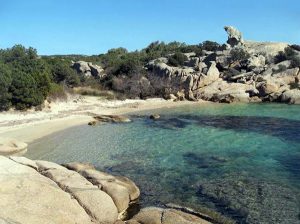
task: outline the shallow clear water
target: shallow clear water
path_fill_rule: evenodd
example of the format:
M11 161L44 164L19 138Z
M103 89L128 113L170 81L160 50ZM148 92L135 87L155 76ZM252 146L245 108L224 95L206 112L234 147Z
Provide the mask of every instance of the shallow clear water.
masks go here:
M141 205L158 205L171 202L201 210L208 208L221 213L235 220L239 223L300 223L300 106L294 105L270 104L238 104L234 105L214 104L203 105L143 112L132 116L133 123L123 124L105 124L94 127L84 125L66 130L41 139L30 145L27 156L33 159L43 159L63 163L73 161L91 162L100 169L116 174L128 176L138 184L142 191ZM161 119L154 121L147 118L150 113L161 113Z

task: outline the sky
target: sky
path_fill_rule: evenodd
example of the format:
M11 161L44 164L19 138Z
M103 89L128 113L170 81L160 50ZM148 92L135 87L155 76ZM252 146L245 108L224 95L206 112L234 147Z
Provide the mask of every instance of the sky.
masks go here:
M110 48L124 47L131 51L144 48L152 42L158 40L167 42L174 41L184 42L188 44L197 44L208 39L221 43L226 43L227 36L223 28L226 24L237 27L243 34L246 40L287 42L296 44L300 44L300 0L0 0L0 48L7 48L17 44L36 48L41 55L65 54L84 54L88 55L104 53Z

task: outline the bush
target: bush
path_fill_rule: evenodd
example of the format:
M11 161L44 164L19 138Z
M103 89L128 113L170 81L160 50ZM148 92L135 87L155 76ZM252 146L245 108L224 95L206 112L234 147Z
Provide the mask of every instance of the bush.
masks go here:
M172 55L168 58L168 64L171 66L177 67L185 65L184 64L184 62L188 60L187 56L182 53L178 52Z
M39 58L35 49L31 48L26 49L26 48L20 45L16 45L10 49L2 50L0 52L0 83L1 87L0 102L0 110L7 110L11 106L15 106L15 108L21 110L41 104L49 93L50 81L49 73L43 60Z
M114 99L116 98L114 93L111 91L97 89L90 87L78 87L73 89L74 93L86 96L97 96L106 99Z
M300 51L300 45L291 45L290 47L295 50L298 51Z
M51 100L49 101L60 100L66 100L67 98L67 96L64 90L64 89L63 85L57 84L55 83L51 83L50 85L50 89L48 97Z
M17 72L13 78L13 79L10 90L12 95L12 104L14 105L17 110L22 110L35 106L39 105L43 102L44 98L42 94L38 92L37 84L33 77L29 74L28 74L21 72Z
M65 60L58 58L46 58L44 59L47 64L50 73L53 81L56 83L62 83L64 82L67 86L71 87L76 86L80 84L80 78L76 71L70 67L71 62L69 60Z
M242 61L248 60L250 58L250 54L248 52L241 48L235 48L230 51L230 60L233 64L233 62Z
M217 42L209 41L204 41L201 45L203 50L211 51L215 51L214 52L219 50L221 46Z
M0 111L7 110L10 108L11 104L11 98L12 96L9 90L12 80L10 71L7 66L1 63L0 64Z

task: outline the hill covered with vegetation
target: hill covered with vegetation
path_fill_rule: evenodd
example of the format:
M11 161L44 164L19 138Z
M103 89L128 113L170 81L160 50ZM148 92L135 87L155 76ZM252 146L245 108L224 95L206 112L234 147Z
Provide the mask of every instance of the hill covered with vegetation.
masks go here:
M166 43L157 41L152 43L144 49L130 52L123 48L112 49L104 54L90 56L80 55L67 55L39 56L34 48L26 48L20 45L16 45L11 48L0 50L0 111L11 109L23 110L34 107L39 110L46 99L64 98L66 89L70 91L75 87L91 87L96 90L112 90L124 98L144 98L156 96L168 98L173 94L179 99L197 100L198 98L215 101L215 96L209 96L203 89L220 78L227 83L237 83L227 88L240 88L242 83L245 93L256 96L264 100L270 100L270 94L265 91L275 81L269 82L266 77L273 76L278 73L288 70L293 73L290 77L295 76L295 82L277 83L278 88L286 84L291 85L295 88L299 88L296 68L300 67L299 51L300 47L296 45L261 43L247 43L241 38L241 33L231 27L225 29L229 35L227 43L222 45L208 40L194 46L178 42ZM244 88L245 85L252 85L254 89ZM258 78L265 79L263 84ZM219 97L217 101L225 101ZM215 94L211 88L210 93ZM210 63L214 62L215 68ZM259 52L262 48L265 52ZM283 89L281 93L287 90ZM264 92L262 95L261 88Z

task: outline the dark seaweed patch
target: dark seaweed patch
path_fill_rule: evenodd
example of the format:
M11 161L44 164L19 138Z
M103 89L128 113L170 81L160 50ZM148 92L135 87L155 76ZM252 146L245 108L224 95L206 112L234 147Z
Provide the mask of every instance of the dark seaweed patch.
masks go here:
M164 117L156 121L151 123L151 126L148 121L146 124L150 126L155 127L167 129L181 129L186 127L191 124L195 124L201 127L211 127L223 129L233 130L239 132L254 132L266 135L274 136L284 140L296 142L300 142L300 121L281 118L266 117L252 116L214 116L204 115L200 116L194 115L180 115L175 117Z
M277 157L276 158L285 169L295 178L299 180L300 178L300 154L287 154L285 155L281 155Z
M184 160L190 165L196 166L198 168L202 169L213 168L217 168L224 165L224 163L228 161L227 159L221 157L213 156L209 156L197 154L193 152L188 152L183 155Z

